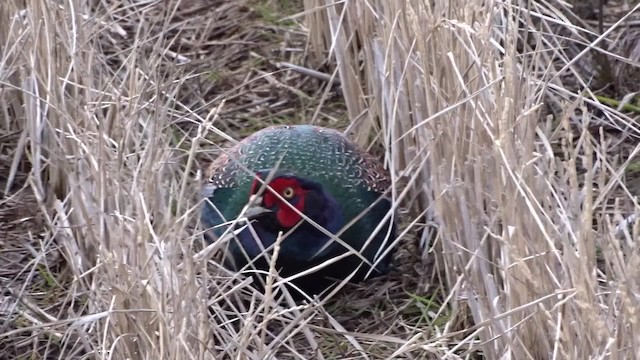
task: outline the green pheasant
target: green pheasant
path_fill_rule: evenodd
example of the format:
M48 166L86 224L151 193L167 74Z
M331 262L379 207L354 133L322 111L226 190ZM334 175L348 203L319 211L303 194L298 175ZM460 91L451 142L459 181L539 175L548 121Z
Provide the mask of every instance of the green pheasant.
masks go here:
M242 270L249 263L258 270L267 271L269 262L265 254L270 254L280 232L285 235L281 243L276 264L280 276L286 278L339 257L336 261L292 280L293 285L310 295L321 292L337 280L348 278L355 271L350 281L357 282L389 272L392 250L390 246L396 237L396 223L391 208L391 202L385 194L390 186L389 176L379 161L361 149L338 131L311 125L269 127L253 134L219 156L204 172L205 181L203 193L206 200L200 217L210 236L219 237L230 230L236 230L225 257L225 266L233 270ZM235 221L235 229L228 229L253 197L252 205L244 214L250 221L250 226L245 222Z

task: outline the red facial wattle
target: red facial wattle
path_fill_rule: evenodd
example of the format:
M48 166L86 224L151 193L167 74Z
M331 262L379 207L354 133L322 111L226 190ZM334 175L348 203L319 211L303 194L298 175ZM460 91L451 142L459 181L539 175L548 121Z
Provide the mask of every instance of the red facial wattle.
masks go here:
M282 226L286 228L290 228L294 226L303 219L295 210L294 210L285 204L281 204L279 209L276 215L278 221ZM301 197L299 201L293 206L300 211L304 208L304 197Z
M296 203L291 203L282 200L271 191L265 190L263 197L263 202L264 206L271 209L277 204L278 208L276 213L276 217L281 226L285 228L291 228L303 219L292 207L296 209L300 212L304 211L305 201L305 195L306 191L301 187L299 182L293 178L275 178L268 185L283 198L283 191L289 187L294 191L293 199L297 199ZM261 184L257 179L253 181L251 193L257 192Z

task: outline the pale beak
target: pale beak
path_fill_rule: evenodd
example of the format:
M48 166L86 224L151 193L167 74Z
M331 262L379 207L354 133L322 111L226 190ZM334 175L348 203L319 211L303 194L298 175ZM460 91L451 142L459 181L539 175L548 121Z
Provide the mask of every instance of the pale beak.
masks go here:
M271 210L266 208L258 205L262 203L262 196L253 195L250 200L251 206L246 210L244 214L247 219L252 220L267 213L273 212Z
M246 212L244 214L247 219L252 220L265 214L268 213L272 212L272 210L263 207L258 205L254 205L254 206L248 208Z

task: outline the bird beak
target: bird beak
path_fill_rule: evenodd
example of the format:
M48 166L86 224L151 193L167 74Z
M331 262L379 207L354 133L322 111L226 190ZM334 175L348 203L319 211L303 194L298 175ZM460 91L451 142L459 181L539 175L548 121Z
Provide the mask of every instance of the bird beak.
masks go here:
M261 197L257 197L250 200L252 204L245 212L244 214L247 219L252 220L265 214L272 212L272 210L266 208L259 205L262 203L262 197L260 196Z
M271 210L257 205L251 207L250 206L244 214L249 220L252 220L265 214L271 212Z

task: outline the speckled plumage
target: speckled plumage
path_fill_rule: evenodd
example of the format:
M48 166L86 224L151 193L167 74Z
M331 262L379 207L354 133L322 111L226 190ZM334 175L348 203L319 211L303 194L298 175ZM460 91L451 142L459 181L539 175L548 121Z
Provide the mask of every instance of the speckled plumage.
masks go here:
M327 222L332 227L340 222L340 228L348 223L382 196L367 214L347 229L339 238L359 250L390 208L390 200L383 195L390 185L388 174L377 159L362 150L338 131L309 125L271 127L257 132L227 150L205 169L203 194L213 206L205 204L201 219L206 227L218 226L226 220L234 220L248 202L256 172L267 172L279 164L277 176L290 176L304 183L309 180L309 187L320 186L318 202L332 207L335 218ZM315 251L319 244L326 241L320 233L300 228L294 231L290 237L284 240L278 262L283 277L323 261L340 253L344 249L337 244L332 245L318 257L308 262L301 260ZM387 247L395 238L395 221L391 221L391 233L388 237L389 223L377 234L373 244L361 253L371 261L384 242ZM346 270L354 268L361 260L353 256L330 266L328 270L316 275L320 278L327 276L342 278ZM296 283L306 291L316 292L327 285L320 280L304 278ZM240 249L237 242L231 241L229 251L235 262L235 268L247 262L240 260ZM373 276L388 272L390 256L381 261ZM275 239L263 240L271 235L262 230L261 240L270 244ZM213 231L219 237L224 231L225 227L219 227ZM241 235L244 248L248 248L246 234ZM353 279L361 281L364 276L365 270ZM316 286L304 286L312 281ZM338 229L328 229L334 234Z

